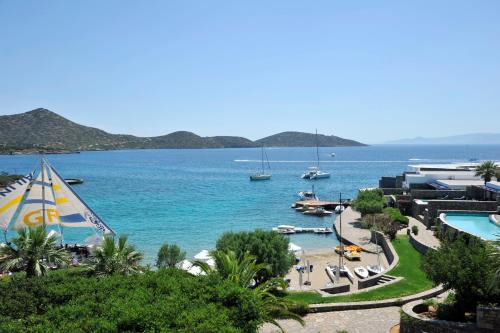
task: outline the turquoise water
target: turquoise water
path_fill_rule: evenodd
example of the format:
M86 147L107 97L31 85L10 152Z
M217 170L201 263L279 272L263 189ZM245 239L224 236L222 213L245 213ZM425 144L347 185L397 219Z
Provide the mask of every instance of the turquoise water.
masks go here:
M316 157L315 148L290 148L268 149L267 153L271 162L272 181L250 182L248 176L260 167L260 149L154 150L134 150L91 152L68 155L48 155L48 159L65 178L84 178L86 183L73 187L116 232L128 234L131 241L144 251L149 262L153 260L160 245L164 242L176 242L191 256L203 249L212 249L216 240L224 231L252 230L256 228L269 229L280 224L310 227L332 226L333 217L320 218L302 215L289 208L296 199L296 193L301 190L309 190L314 183L319 197L326 200L338 199L340 191L346 199L355 196L358 188L377 186L379 176L400 174L410 163L463 161L471 158L500 160L500 146L384 146L329 148L321 148L322 169L331 173L332 178L313 181L303 180L299 177L307 167L314 165ZM29 173L37 163L37 156L0 156L0 170L18 173ZM336 236L303 234L290 236L292 240L306 250L333 246L337 244ZM64 228L67 242L80 242L88 235L88 230ZM337 157L330 157L330 152L335 152Z
M470 213L446 213L446 222L452 226L456 228L471 234L482 238L488 240L495 240L500 233L500 227L494 223L490 221L488 214Z

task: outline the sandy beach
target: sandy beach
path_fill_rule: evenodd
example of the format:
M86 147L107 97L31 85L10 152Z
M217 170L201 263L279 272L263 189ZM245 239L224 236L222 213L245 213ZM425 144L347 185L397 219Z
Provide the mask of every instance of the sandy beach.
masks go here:
M301 261L290 270L290 271L285 277L291 280L290 285L290 290L296 291L301 290L305 291L310 290L318 290L326 287L331 286L331 281L325 271L325 269L328 263L338 265L340 256L332 249L322 249L307 251L306 249L300 257ZM357 290L357 281L358 277L354 274L354 268L360 266L372 265L377 264L377 254L361 252L361 260L350 261L344 258L343 259L344 264L348 267L355 276L354 283L351 284L351 291ZM296 270L297 266L305 266L308 260L313 266L313 270L309 273L303 273L303 282L310 281L311 285L299 285L299 272ZM388 263L382 251L380 254L380 262L383 267L388 268ZM341 277L340 283L350 283L350 281L345 277Z

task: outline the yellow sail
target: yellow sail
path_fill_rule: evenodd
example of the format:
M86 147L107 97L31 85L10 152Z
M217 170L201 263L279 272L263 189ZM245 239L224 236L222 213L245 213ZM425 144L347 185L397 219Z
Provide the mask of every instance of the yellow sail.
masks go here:
M5 187L4 189L0 190L0 226L3 230L7 230L9 224L18 208L31 181L32 177L31 175L24 177Z

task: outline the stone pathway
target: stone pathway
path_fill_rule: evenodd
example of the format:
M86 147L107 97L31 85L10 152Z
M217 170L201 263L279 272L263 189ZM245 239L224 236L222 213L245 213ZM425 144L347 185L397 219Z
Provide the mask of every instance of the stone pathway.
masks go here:
M400 319L400 307L386 307L386 308L340 311L321 313L315 313L307 315L304 319L307 324L303 327L293 320L280 320L279 323L287 333L301 332L312 333L334 333L341 330L345 330L350 333L388 333L391 327L399 323ZM266 323L259 331L261 333L271 333L278 332L277 327Z
M409 228L411 232L411 227L415 225L418 226L418 234L413 236L421 243L427 245L427 246L435 249L439 246L440 242L438 238L435 237L433 231L429 229L426 228L425 224L424 224L418 220L410 216L408 216L409 220ZM406 229L405 232L406 234Z
M360 220L361 216L359 212L354 211L350 206L343 211L342 216L342 238L351 243L357 245L361 247L368 252L377 253L377 245L371 242L371 231L368 229L362 229ZM337 216L334 224L337 234L340 234L340 216ZM379 245L379 250L382 250Z

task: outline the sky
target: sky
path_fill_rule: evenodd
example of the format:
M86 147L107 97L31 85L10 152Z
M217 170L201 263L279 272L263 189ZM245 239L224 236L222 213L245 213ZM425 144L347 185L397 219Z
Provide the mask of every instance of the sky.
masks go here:
M255 139L283 131L292 130L336 135L369 143L416 136L440 136L480 132L500 132L500 1L275 1L55 1L30 1L0 0L0 115L22 113L42 106L79 123L112 132L148 136L162 135L178 130L188 130L203 136L234 135Z

